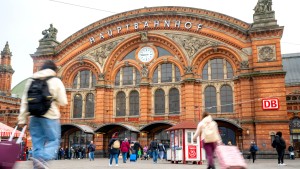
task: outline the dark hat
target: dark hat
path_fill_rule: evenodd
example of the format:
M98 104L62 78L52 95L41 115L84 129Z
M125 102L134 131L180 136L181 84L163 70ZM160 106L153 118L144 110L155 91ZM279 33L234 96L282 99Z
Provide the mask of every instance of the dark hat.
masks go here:
M280 137L282 137L282 132L279 131L275 134L278 135Z
M114 132L116 133L113 133L112 138L118 138L118 132Z

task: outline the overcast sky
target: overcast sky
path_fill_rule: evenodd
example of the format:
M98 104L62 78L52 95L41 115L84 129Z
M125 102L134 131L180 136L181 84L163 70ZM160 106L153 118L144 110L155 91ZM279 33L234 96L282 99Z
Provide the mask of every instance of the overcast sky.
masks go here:
M7 40L12 54L12 66L15 71L12 81L12 88L23 80L32 75L32 61L30 54L34 53L39 44L38 42L43 36L42 31L49 28L51 22L54 27L58 29L57 40L61 42L79 30L97 21L114 14L140 8L158 6L183 6L204 9L221 13L228 15L249 23L253 23L254 8L258 0L100 0L11 0L0 0L0 50L2 51ZM282 40L282 54L291 53L300 53L300 25L299 14L300 0L273 0L273 8L277 22L280 26L284 26L284 32Z

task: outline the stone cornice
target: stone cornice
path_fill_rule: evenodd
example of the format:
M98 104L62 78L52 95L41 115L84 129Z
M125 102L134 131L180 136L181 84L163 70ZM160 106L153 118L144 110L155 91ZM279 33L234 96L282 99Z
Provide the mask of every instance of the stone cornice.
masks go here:
M282 26L283 27L278 27L266 29L258 29L249 31L249 35L252 41L253 40L261 40L277 38L281 38L283 34L283 31L284 27Z
M287 123L290 121L288 120L241 120L240 123L242 124L246 124L261 123Z
M287 73L284 71L271 71L267 72L267 71L265 72L256 72L246 73L242 73L235 78L245 78L256 77L269 76L284 75Z
M288 124L289 122L289 120L254 120L254 123L283 123Z

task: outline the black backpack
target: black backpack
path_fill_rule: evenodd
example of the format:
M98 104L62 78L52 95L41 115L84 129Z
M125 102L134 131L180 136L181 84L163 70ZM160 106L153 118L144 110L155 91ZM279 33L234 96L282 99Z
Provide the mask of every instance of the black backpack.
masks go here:
M45 114L49 109L51 105L52 101L52 97L49 91L47 80L48 80L54 77L52 76L50 76L44 79L33 79L33 80L28 90L27 95L28 108L28 112L30 112L30 115L37 116L41 116Z

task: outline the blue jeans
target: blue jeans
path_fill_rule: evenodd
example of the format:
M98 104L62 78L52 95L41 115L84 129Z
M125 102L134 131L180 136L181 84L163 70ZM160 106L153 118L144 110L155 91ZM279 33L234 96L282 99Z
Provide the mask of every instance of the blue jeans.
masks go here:
M94 151L90 151L92 152L89 152L89 158L90 160L94 160Z
M126 163L127 159L127 152L122 152L123 162Z
M61 130L60 121L46 118L41 118L32 116L30 119L30 123L29 127L30 133L32 139L33 151L33 157L36 158L40 158L46 161L54 159L56 155L55 151L59 148L60 141L61 135Z
M118 158L119 154L110 154L110 163L108 164L112 165L113 157L115 159L115 163L118 164Z
M157 150L153 150L152 153L153 162L156 163L157 163L158 154Z

